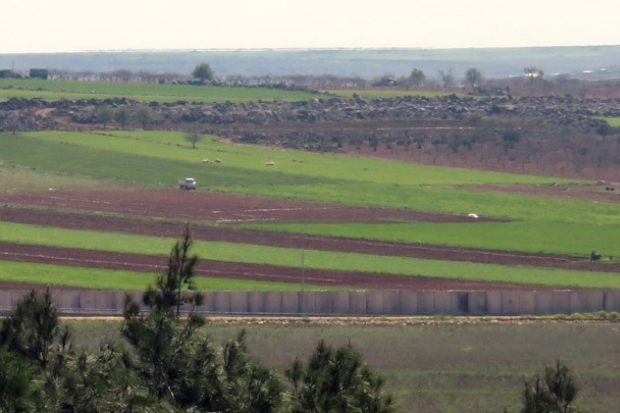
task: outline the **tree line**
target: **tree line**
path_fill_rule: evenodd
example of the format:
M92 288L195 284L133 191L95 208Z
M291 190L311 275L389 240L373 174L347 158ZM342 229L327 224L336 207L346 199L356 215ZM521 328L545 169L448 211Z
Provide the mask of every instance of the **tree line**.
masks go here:
M188 225L183 235L171 249L166 271L159 275L154 285L149 285L141 297L145 312L130 294L125 297L121 335L124 341L103 343L97 351L91 352L75 347L70 329L62 324L49 290L40 295L33 291L24 297L3 321L0 330L0 412L197 412L384 413L396 412L395 399L385 391L385 378L365 363L361 354L350 344L335 348L320 340L307 360L296 358L281 374L251 358L243 329L233 338L220 345L205 335L206 318L194 312L205 298L196 288L194 277L198 256L191 253L193 241ZM523 413L554 412L566 413L575 411L573 405L578 389L571 371L560 361L525 383L522 391Z
M554 95L563 96L568 94L579 97L604 97L608 98L620 96L620 83L617 79L589 80L564 74L547 76L542 68L534 66L525 66L520 76L508 77L486 76L478 67L470 67L460 75L451 68L439 68L431 73L414 67L408 75L387 74L370 78L355 76L332 75L328 74L316 75L293 74L289 75L252 75L230 74L219 77L208 62L202 62L197 64L191 73L155 72L144 70L117 69L109 71L54 69L30 69L29 76L59 80L90 81L116 83L147 83L213 85L244 87L265 87L310 90L381 88L412 89L453 91L459 89L478 94L511 94L515 96L544 95ZM0 73L0 78L21 77L28 76L8 69L2 69Z

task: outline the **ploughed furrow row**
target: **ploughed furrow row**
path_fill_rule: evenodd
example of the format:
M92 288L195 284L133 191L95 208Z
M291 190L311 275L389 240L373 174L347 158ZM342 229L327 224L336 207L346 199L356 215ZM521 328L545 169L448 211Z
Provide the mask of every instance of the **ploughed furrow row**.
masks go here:
M314 269L290 267L209 260L200 260L197 269L197 276L247 280L295 283L301 286L303 272L303 282L310 285L364 289L437 290L527 289L529 286L498 283L488 283L453 280L429 277L403 276L388 274ZM81 267L156 273L165 272L167 256L121 253L9 243L0 243L0 260L39 263ZM0 282L1 288L16 288L15 282ZM531 288L546 289L551 287L536 286Z
M95 213L131 215L149 218L153 217L176 220L188 220L210 222L250 222L259 221L334 222L421 221L444 222L466 222L497 221L486 217L475 220L464 215L453 215L397 209L366 207L271 198L247 195L200 191L162 190L88 191L55 191L52 187L50 192L36 192L20 194L8 193L0 193L0 204L72 210Z
M332 251L441 260L473 262L506 265L520 265L606 272L620 272L620 263L589 263L586 258L562 255L491 250L432 245L318 236L211 226L193 225L191 229L193 238L199 240L253 244L296 249ZM42 210L0 207L0 221L13 222L73 229L127 233L171 238L176 239L182 234L185 223L180 221L166 221L143 218L129 218Z

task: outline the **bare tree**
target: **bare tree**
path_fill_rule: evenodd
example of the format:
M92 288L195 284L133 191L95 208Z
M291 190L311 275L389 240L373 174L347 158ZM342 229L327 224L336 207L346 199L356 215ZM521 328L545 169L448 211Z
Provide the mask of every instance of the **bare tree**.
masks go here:
M465 80L467 85L474 91L480 86L482 79L482 74L479 69L475 68L476 67L471 67L466 71L465 76Z
M195 131L193 131L185 134L185 140L191 143L192 147L192 149L196 149L196 144L202 140L203 139L203 135Z
M135 114L135 119L142 125L142 129L145 130L147 125L150 121L152 116L151 111L148 106L141 106L137 111Z
M453 70L454 69L450 68L445 71L439 70L439 72L442 84L444 88L450 88L455 86L455 80Z
M423 84L426 79L426 76L422 70L417 68L414 68L411 73L409 77L409 82L413 87L418 88Z

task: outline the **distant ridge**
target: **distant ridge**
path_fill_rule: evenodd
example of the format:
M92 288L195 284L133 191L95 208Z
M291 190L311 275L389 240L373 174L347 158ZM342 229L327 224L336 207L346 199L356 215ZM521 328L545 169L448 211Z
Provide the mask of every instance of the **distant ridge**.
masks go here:
M208 61L218 76L237 74L248 76L281 75L317 75L354 76L368 78L386 75L407 76L413 68L420 68L430 77L436 77L440 71L452 70L458 78L470 67L477 67L486 77L503 77L521 75L524 67L534 66L543 70L547 76L562 74L582 78L620 77L620 46L577 46L498 48L441 49L409 48L379 48L273 49L219 49L197 50L108 50L62 53L0 54L0 69L13 69L26 73L32 67L80 71L107 71L126 69L134 71L169 72L189 74L197 63Z

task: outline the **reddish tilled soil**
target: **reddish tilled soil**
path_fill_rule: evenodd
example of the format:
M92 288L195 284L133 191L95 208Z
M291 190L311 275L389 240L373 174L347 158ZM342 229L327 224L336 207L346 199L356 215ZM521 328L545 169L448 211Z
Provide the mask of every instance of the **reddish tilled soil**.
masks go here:
M410 220L445 222L469 222L473 225L483 219L476 220L469 217L419 213L411 211L368 208L290 201L198 191L165 190L157 191L80 192L76 191L22 194L16 195L0 194L0 221L23 223L77 229L109 231L177 238L181 235L186 221L237 222L268 221L319 221L332 222ZM460 248L324 237L194 225L191 232L195 239L202 240L236 242L312 250L352 252L382 255L517 265L529 265L577 269L620 272L620 264L600 265L589 263L582 257L490 251ZM0 259L138 271L163 272L167 257L106 252L0 243ZM347 285L358 288L403 289L417 290L428 289L494 289L529 288L502 284L488 284L422 277L409 277L384 274L304 269L305 281L310 284L338 286ZM203 261L199 273L205 276L300 283L302 269L215 261ZM6 289L9 284L0 284Z
M76 210L108 214L193 221L231 222L280 221L361 222L384 221L409 221L454 222L473 221L467 217L468 210L462 216L380 208L354 207L337 204L328 204L212 192L198 191L168 190L88 191L54 191L46 192L37 192L21 194L0 194L0 204L6 204ZM488 221L492 219L482 217L478 221Z
M0 243L0 259L26 262L49 263L60 265L159 273L165 272L167 257L136 254L124 254L87 250ZM439 278L401 276L389 274L320 270L304 268L303 272L304 282L308 284L337 287L338 286L350 286L361 289L439 290L523 289L528 287L499 283L495 284L443 279ZM302 284L302 267L298 268L207 260L200 260L197 271L197 276L294 283ZM0 282L0 287L4 289L19 288L29 288L27 284L8 282Z

